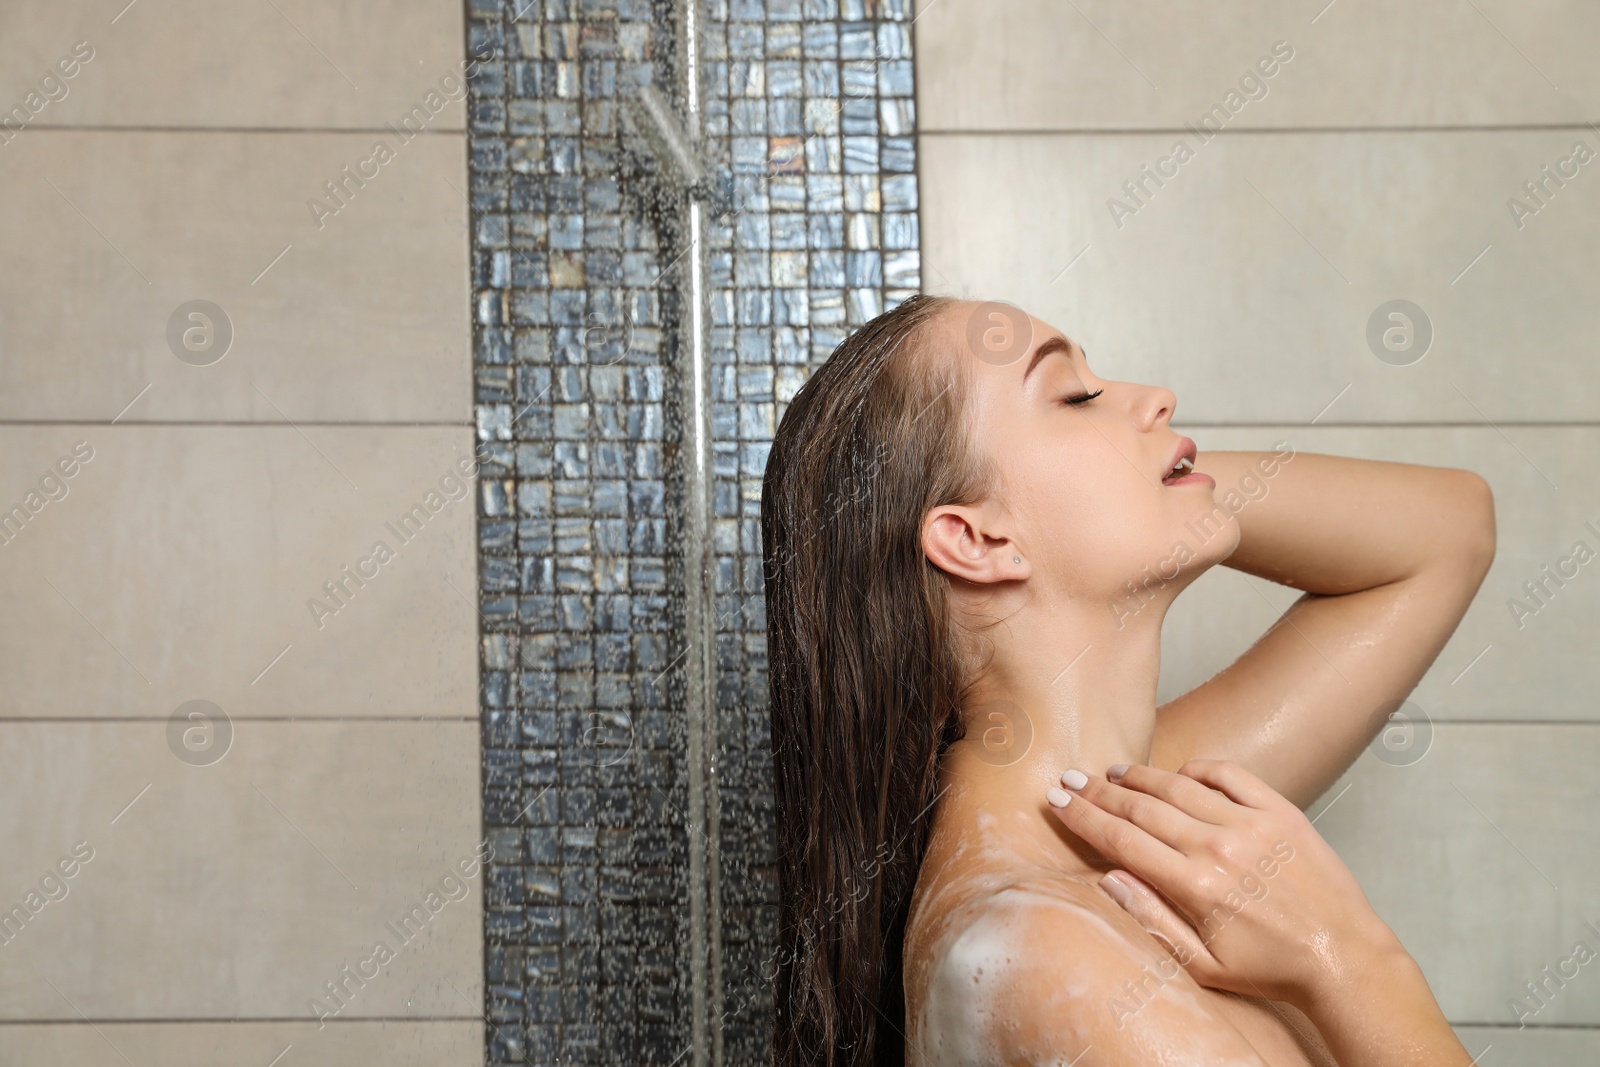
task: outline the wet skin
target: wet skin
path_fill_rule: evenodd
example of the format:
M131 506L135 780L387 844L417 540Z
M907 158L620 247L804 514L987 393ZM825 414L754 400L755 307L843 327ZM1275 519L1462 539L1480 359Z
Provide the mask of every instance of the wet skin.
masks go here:
M907 933L904 958L910 1046L930 1065L995 1052L999 1040L1015 1062L1080 1062L1325 1064L1334 1062L1304 1015L1284 1004L1207 989L1172 969L1166 951L1095 884L1112 863L1051 819L1043 794L1069 766L1097 772L1122 761L1175 769L1192 757L1233 760L1302 808L1317 798L1350 764L1444 646L1481 582L1494 551L1493 500L1485 483L1472 472L1305 453L1200 452L1194 465L1217 482L1162 483L1182 434L1169 427L1177 399L1168 389L1098 378L1080 347L1047 323L1030 318L1031 345L1011 364L973 359L964 322L977 306L965 303L947 314L927 358L968 358L974 437L1002 473L995 494L977 505L935 507L924 522L924 551L951 579L953 613L969 628L984 628L994 651L968 708L982 713L941 764L941 788ZM1156 706L1161 623L1173 599L1207 568L1221 564L1303 590L1304 596L1227 670L1167 704ZM1144 581L1157 564L1162 577L1130 602L1127 583Z

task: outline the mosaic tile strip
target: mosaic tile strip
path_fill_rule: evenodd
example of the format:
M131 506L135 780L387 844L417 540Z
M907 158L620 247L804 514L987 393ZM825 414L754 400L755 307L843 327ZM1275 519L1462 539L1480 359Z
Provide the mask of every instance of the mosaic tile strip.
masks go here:
M790 397L851 329L915 293L920 285L910 4L768 2L715 4L703 38L708 141L734 171L736 211L725 226L710 233L717 399L712 413L717 465L714 491L720 728L719 753L723 913L724 1053L729 1063L764 1063L771 1018L770 974L776 901L759 516L761 479L772 435Z
M480 480L479 527L485 830L496 850L485 881L488 1063L761 1063L772 1016L767 981L775 901L759 526L760 479L771 437L787 401L848 330L920 288L909 0L712 0L697 7L705 156L733 175L734 210L709 227L718 748L722 977L719 1045L689 1055L688 880L682 690L672 683L682 645L682 578L675 575L672 386L678 311L673 235L621 133L619 101L641 83L671 87L682 10L643 0L468 0L469 50L494 54L471 84L470 147L477 433L493 455Z

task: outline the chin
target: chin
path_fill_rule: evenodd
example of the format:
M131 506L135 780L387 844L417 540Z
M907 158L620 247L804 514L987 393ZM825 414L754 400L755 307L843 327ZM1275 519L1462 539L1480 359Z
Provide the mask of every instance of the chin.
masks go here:
M1236 517L1219 506L1214 511L1199 512L1194 521L1185 526L1183 533L1196 548L1196 565L1203 570L1230 557L1237 548L1241 538L1241 529ZM1217 514L1225 515L1225 520L1219 525L1214 519ZM1203 523L1208 517L1213 519L1209 528Z
M1236 515L1211 495L1201 498L1188 516L1174 532L1175 539L1188 545L1194 555L1205 558L1224 559L1237 547L1241 534Z

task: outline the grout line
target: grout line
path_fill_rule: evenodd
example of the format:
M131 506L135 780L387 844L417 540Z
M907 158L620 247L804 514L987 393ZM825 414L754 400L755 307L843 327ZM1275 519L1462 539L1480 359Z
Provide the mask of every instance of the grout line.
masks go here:
M1483 421L1463 422L1319 422L1314 424L1316 428L1382 429L1487 429ZM1174 428L1231 429L1275 428L1310 429L1314 423L1273 422L1210 422L1185 421L1172 423ZM1555 421L1549 422L1500 420L1497 425L1532 429L1557 428L1600 428L1600 421Z
M1240 430L1271 429L1275 427L1365 430L1484 430L1483 422L1201 422L1193 419L1173 423L1173 428L1190 427L1200 430ZM477 422L460 422L372 421L368 422L299 422L298 426L362 429L477 429ZM281 422L220 422L213 419L129 419L116 426L168 426L227 427L286 429ZM1570 419L1546 422L1499 419L1497 426L1511 426L1529 430L1600 429L1600 419ZM0 426L110 426L110 419L0 419Z
M1451 1027L1470 1027L1482 1029L1505 1030L1551 1030L1574 1031L1593 1031L1600 1030L1600 1023L1549 1023L1515 1026L1502 1022L1481 1022L1448 1020Z
M1174 428L1223 429L1291 428L1408 429L1485 429L1483 421L1395 422L1263 421L1214 422L1210 421L1184 420L1172 424ZM302 421L296 424L303 427L392 429L399 428L431 428L476 429L475 421L454 422L436 421ZM116 424L125 427L143 427L286 428L280 422L155 419L151 420L127 420ZM1532 429L1583 429L1600 428L1600 419L1594 420L1499 420L1496 425ZM111 426L114 420L70 419L0 419L0 427L67 426Z
M1185 420L1171 424L1174 428L1225 429L1289 428L1412 429L1486 429L1482 421L1399 422L1265 421L1223 422ZM303 427L392 429L397 428L460 428L476 430L476 420L459 422L435 421L302 421L296 424ZM115 424L124 427L146 427L287 428L280 422L155 419L122 421ZM1600 419L1538 421L1498 420L1498 426L1537 429L1578 428L1600 428ZM65 426L108 426L114 420L70 419L0 419L0 427ZM502 443L515 444L515 438Z
M303 1016L285 1017L244 1017L231 1016L217 1018L195 1017L86 1018L80 1019L0 1019L0 1026L81 1026L86 1024L111 1025L162 1025L221 1024L225 1025L280 1024L309 1025L317 1021ZM380 1016L341 1018L330 1016L323 1021L335 1025L367 1023L482 1023L482 1016Z
M481 722L481 716L347 716L313 717L307 716L229 715L230 722L333 724L382 722ZM1454 718L1430 715L1431 723L1467 726L1551 726L1600 727L1600 718L1588 719ZM43 716L6 716L0 713L0 729L9 724L60 723L108 724L170 721L170 716L122 716L108 717L74 716L53 717ZM524 712L554 711L559 709L510 708L505 710Z
M481 715L461 716L346 716L330 717L247 715L229 715L228 719L233 722L299 723L306 724L330 723L401 722L480 722ZM11 717L0 714L0 726L19 723L79 723L102 724L153 722L168 722L171 716L64 716L60 717L34 716ZM1446 721L1434 718L1435 722Z
M475 421L456 422L414 421L302 421L297 424L302 427L355 428L455 428L476 429ZM170 426L233 428L266 428L285 429L282 422L253 421L173 420L129 420L117 424L123 426L161 427ZM0 427L9 426L23 427L38 426L107 426L116 421L73 419L0 419ZM1499 425L1519 425L1502 421Z
M1374 126L1319 126L1244 128L1228 127L1212 133L1223 138L1229 134L1252 135L1344 133L1374 134L1506 132L1533 132L1589 129L1583 121L1569 122L1525 124ZM1090 127L1035 128L955 128L931 130L919 129L917 138L954 137L1009 137L1111 135L1122 136L1192 134L1192 129L1182 126L1100 128Z
M122 1050L117 1048L97 1025L71 1001L61 989L46 976L43 980L65 1000L73 1010L86 1023L131 1067L135 1067Z
M184 1025L207 1024L232 1026L237 1025L273 1024L308 1025L314 1022L302 1016L284 1017L189 1017L91 1018L88 1023L113 1026L132 1025ZM333 1025L357 1025L367 1023L422 1023L439 1024L462 1023L484 1023L483 1017L472 1015L450 1016L407 1016L328 1017L324 1022ZM1507 1023L1450 1019L1450 1026L1494 1030L1600 1031L1600 1023L1555 1023L1537 1024L1522 1028ZM86 1024L83 1019L0 1019L0 1026L82 1026Z
M266 127L119 125L54 125L33 122L23 132L73 133L80 132L112 133L263 134L287 134L292 135L315 134L393 135L394 131L387 127ZM423 135L448 136L465 136L470 132L465 125L460 129L440 128L431 124L416 132Z

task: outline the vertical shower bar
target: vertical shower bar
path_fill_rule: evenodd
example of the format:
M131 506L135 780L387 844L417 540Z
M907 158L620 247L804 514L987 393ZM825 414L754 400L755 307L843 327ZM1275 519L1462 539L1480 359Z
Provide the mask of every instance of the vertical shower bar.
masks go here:
M712 453L710 419L710 352L708 316L705 188L689 187L686 217L688 284L681 289L688 336L680 337L678 391L689 447L682 449L684 501L685 657L688 794L688 822L693 1064L697 1067L720 1067L723 1061L721 1011L721 944L719 819L716 772L717 724L713 562L711 518ZM698 149L702 137L699 72L697 0L682 0L682 92L686 107L686 131L690 150Z

